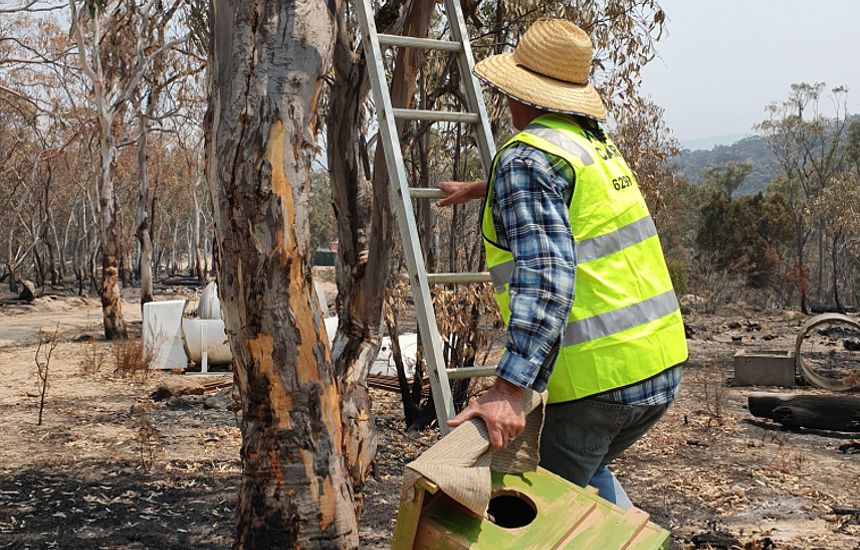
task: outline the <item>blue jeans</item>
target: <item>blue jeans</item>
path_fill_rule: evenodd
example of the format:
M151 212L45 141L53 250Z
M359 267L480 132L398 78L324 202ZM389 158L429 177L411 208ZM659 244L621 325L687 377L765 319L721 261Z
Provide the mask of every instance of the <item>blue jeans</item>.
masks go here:
M632 508L632 503L616 478L606 466L647 432L662 417L669 405L630 405L605 401L593 398L586 398L580 400L547 406L541 440L540 450L542 467L582 487L589 485L597 488L600 496L624 508Z
M600 466L592 477L588 484L593 487L597 488L599 496L613 503L626 510L632 508L633 504L618 480L610 470L604 466Z

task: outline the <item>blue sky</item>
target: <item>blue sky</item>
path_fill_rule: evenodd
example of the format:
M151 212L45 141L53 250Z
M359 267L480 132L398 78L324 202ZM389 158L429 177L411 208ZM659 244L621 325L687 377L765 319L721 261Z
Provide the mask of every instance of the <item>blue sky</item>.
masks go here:
M643 90L665 109L668 124L683 143L714 137L737 137L752 133L752 125L764 119L764 108L770 102L787 98L790 83L824 81L829 88L842 83L849 87L849 112L860 113L860 0L661 0L660 4L668 15L668 34L657 45L660 56L643 70Z

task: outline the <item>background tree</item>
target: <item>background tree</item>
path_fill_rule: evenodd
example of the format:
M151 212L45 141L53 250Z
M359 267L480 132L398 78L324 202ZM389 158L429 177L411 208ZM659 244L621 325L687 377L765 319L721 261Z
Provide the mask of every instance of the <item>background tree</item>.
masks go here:
M155 24L156 11L163 6L157 2L147 2L139 10L135 4L119 4L113 12L106 12L107 2L93 2L80 4L75 0L69 0L71 32L77 47L76 53L81 70L89 80L97 124L99 152L98 189L98 210L102 265L102 278L100 290L106 339L126 338L127 332L122 313L119 272L122 249L113 171L117 152L115 125L122 116L146 71L150 69L153 61L171 47L185 41L184 37L161 45L149 52L141 43L147 38L145 30ZM137 41L133 56L127 56L127 50L133 47L127 42L133 39ZM138 32L126 34L125 27L129 24Z
M704 190L706 196L700 208L702 224L698 232L697 241L700 255L707 255L706 261L720 270L744 275L752 288L763 288L771 284L780 271L781 263L781 246L790 236L791 222L789 211L782 197L775 194L765 195L761 193L733 198L732 193L739 188L750 171L750 165L731 164L723 168L711 168L708 172L708 181Z
M813 207L815 214L823 220L830 253L831 271L831 290L835 308L839 313L845 313L845 307L839 291L840 279L840 272L847 259L845 252L860 243L860 176L852 171L837 176L831 184L824 189L817 199Z
M817 299L820 303L824 276L824 223L820 217L812 216L811 206L834 176L843 169L844 154L845 150L843 140L849 121L846 100L847 90L843 87L835 87L829 95L835 108L835 116L829 117L821 113L820 103L824 95L825 83L808 84L792 84L788 100L774 103L767 107L768 119L757 125L757 129L764 135L782 170L785 180L778 187L784 194L794 221L794 235L795 275L798 285L801 311L808 312L806 247L810 236L815 231L818 237Z

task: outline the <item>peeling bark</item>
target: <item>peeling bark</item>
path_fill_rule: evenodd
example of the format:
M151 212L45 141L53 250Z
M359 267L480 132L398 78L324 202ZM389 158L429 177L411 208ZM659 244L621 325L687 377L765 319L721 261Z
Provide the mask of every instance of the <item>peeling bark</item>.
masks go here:
M234 359L235 378L242 400L243 473L239 491L236 548L357 548L358 540L351 485L341 449L343 429L337 379L312 281L308 213L309 167L315 153L316 103L324 74L331 59L335 28L334 6L318 0L287 1L281 0L215 0L212 5L212 38L210 46L210 101L207 116L206 174L213 194L218 245L217 274L221 301Z
M392 232L386 190L373 190L361 170L358 149L362 128L361 111L369 89L366 68L360 56L353 52L343 9L339 9L338 32L334 55L334 81L331 91L331 103L327 123L327 135L329 170L338 239L338 256L336 265L338 329L332 344L333 358L341 387L344 433L343 450L355 493L356 510L360 510L362 503L362 488L376 452L377 440L375 426L370 413L371 404L366 382L366 376L380 346L379 324L384 296L384 277L387 272Z
M338 33L334 56L335 77L331 92L331 106L327 120L327 135L329 170L338 236L337 284L339 325L332 348L343 401L344 453L355 491L356 509L360 511L363 501L361 492L376 453L377 438L366 381L367 375L381 344L380 330L393 236L393 222L388 196L388 178L381 146L377 147L372 185L368 180L370 175L362 172L360 151L363 131L362 110L369 88L367 70L362 56L354 52L341 3L338 12ZM380 9L376 24L384 32L426 37L433 4L430 0L395 1ZM392 101L395 106L410 106L415 90L418 62L417 51L410 49L400 49L393 79ZM406 125L398 122L398 129L402 134Z

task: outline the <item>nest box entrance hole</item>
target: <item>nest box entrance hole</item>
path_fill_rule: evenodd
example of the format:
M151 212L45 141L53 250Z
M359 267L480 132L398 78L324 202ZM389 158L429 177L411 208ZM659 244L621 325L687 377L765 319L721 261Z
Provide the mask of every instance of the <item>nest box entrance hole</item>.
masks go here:
M537 510L533 501L527 496L519 492L507 491L501 491L493 494L490 500L487 512L490 521L500 527L509 529L523 527L528 525L537 517Z

